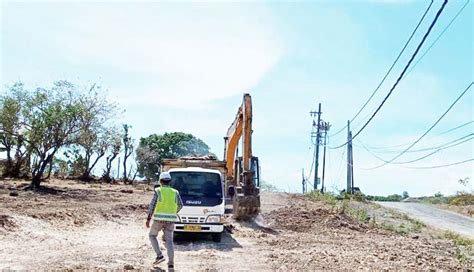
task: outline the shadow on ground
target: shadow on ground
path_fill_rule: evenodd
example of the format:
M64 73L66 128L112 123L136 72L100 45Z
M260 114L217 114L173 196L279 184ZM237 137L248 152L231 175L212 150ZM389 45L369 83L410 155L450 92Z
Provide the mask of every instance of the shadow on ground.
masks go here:
M175 233L174 243L177 251L193 251L203 249L212 249L222 251L231 251L235 248L242 248L242 246L234 239L230 233L226 232L222 233L222 238L221 242L213 242L212 239L211 234L199 233Z

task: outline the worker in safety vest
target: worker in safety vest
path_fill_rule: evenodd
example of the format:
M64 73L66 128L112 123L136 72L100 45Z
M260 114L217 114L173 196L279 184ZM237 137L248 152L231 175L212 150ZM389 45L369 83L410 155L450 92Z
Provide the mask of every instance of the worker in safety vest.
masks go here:
M179 221L177 214L183 206L181 198L178 191L170 187L171 177L168 172L162 172L159 177L159 179L161 186L155 188L153 197L149 205L148 212L148 216L146 222L146 227L150 229L150 222L153 217L153 222L149 234L149 238L153 248L157 256L153 264L154 267L166 260L165 259L160 249L159 243L157 239L158 232L161 230L163 231L165 245L168 257L168 269L174 269L174 254L173 235L175 223Z

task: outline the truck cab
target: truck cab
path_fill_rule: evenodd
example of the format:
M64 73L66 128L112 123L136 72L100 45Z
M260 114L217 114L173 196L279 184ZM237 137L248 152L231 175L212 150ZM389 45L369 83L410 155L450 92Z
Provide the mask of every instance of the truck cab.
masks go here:
M211 233L214 242L220 242L222 234L224 230L223 221L223 217L225 209L224 177L221 171L214 169L195 167L179 167L168 169L172 179L170 186L179 191L183 204L183 208L178 214L179 222L175 224L175 232L181 232Z

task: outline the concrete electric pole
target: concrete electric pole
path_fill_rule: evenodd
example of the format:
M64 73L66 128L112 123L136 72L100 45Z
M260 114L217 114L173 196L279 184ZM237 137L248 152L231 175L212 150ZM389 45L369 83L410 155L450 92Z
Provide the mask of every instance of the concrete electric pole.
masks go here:
M314 160L315 162L314 182L313 186L314 186L313 190L317 190L318 178L319 155L319 149L320 135L320 131L321 113L322 115L321 108L321 103L319 103L318 111L316 112L313 111L309 113L313 116L313 117L317 115L317 123L314 123L314 120L313 122L313 126L316 126L316 136Z

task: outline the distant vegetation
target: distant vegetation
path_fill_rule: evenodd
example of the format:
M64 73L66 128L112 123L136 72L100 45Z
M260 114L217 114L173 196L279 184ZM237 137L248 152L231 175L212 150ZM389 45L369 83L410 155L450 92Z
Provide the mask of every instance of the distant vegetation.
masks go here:
M407 191L405 191L401 194L403 195L395 194L394 194L386 196L378 196L366 195L365 198L366 200L373 201L380 201L397 202L401 201L410 197Z
M165 133L162 135L153 134L146 137L141 138L137 150L137 159L138 169L140 177L144 177L148 180L154 180L159 176L160 170L160 165L163 159L174 159L185 156L202 156L210 154L209 146L200 139L191 134L179 132L173 132L171 133Z
M280 190L274 185L268 182L264 181L260 181L260 189L261 191L270 192L279 192Z
M6 154L6 160L0 160L0 178L26 178L31 179L30 189L39 189L42 181L51 177L80 179L86 181L97 179L107 182L113 182L112 164L120 157L120 173L115 173L125 183L131 182L139 175L149 180L157 176L161 159L192 155L209 155L209 147L201 140L190 134L175 132L159 135L153 134L140 140L138 147L131 135L131 126L127 124L120 124L120 110L117 105L107 100L98 84L92 84L86 88L75 85L67 81L56 81L49 87L40 87L33 89L26 88L23 83L18 82L8 87L0 96L0 152ZM105 167L99 177L93 175L100 160L104 160Z
M445 204L459 206L474 205L474 193L470 179L468 177L459 180L458 183L464 187L464 190L458 191L455 195L451 196L445 196L439 192L433 196L419 197L420 201L427 203L434 204Z

